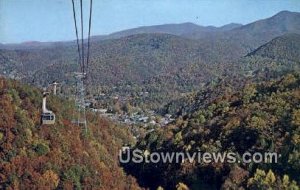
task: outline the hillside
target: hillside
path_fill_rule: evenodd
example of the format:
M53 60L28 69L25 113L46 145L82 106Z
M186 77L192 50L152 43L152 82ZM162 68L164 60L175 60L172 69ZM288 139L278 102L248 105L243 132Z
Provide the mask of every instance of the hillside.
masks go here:
M91 50L92 51L89 68L89 81L90 89L102 88L104 92L110 93L114 86L124 92L124 86L131 85L130 89L125 90L130 92L126 94L119 94L122 96L137 92L137 85L141 91L147 91L151 93L151 100L160 99L159 105L165 100L160 97L173 98L172 94L176 95L190 90L194 88L199 84L211 80L225 72L231 60L239 56L239 51L234 51L234 46L230 43L202 41L195 41L172 35L166 34L140 34L118 39L92 43ZM45 86L51 81L63 81L67 84L65 88L72 85L73 79L73 72L77 71L76 52L73 47L65 46L57 46L55 49L49 48L30 50L1 50L0 54L4 57L2 65L4 65L2 73L6 72L5 76L12 76L40 86ZM173 91L167 96L166 96L169 91ZM159 98L153 96L161 95ZM217 68L214 64L219 64Z
M57 118L56 124L47 126L39 124L40 120L41 104L41 92L36 89L12 80L7 80L0 78L0 158L0 189L104 189L140 189L133 178L125 175L118 163L118 153L119 149L123 144L132 142L132 138L130 134L126 129L116 125L106 120L89 113L88 116L88 133L83 133L81 128L71 123L72 117L74 113L73 103L56 97L50 97L49 104L49 109L53 110Z
M300 58L300 34L287 34L276 38L272 40L268 43L263 45L256 50L249 54L249 56L258 56L265 57L273 59L282 60L286 60L290 61L299 62Z
M92 53L91 72L95 69L102 74L106 73L109 81L117 75L116 80L126 80L123 75L131 70L133 71L133 77L138 77L129 80L146 80L150 77L159 75L172 65L174 69L180 69L180 67L191 64L206 64L224 62L239 57L239 51L233 51L235 47L231 44L225 42L195 41L172 35L166 34L139 34L118 39L92 43L91 49ZM58 43L56 47L50 48L19 50L1 50L0 55L7 60L18 63L15 68L17 72L31 75L41 70L46 71L52 67L69 67L76 64L76 50L73 46L69 46ZM121 67L119 73L112 73L116 64ZM103 67L109 69L104 71ZM99 76L93 76L97 78Z
M142 150L162 153L171 152L199 152L203 153L230 152L236 152L240 161L242 154L246 152L252 153L257 152L276 152L281 154L277 164L273 163L214 162L206 163L197 161L180 163L146 163L138 164L130 163L125 165L127 171L138 178L139 183L152 189L162 186L166 189L174 189L177 183L181 182L194 189L299 189L300 180L299 175L299 158L300 146L299 142L300 116L300 74L288 74L280 79L261 83L243 82L243 87L239 89L232 87L225 81L219 83L216 88L211 88L190 97L192 104L188 106L193 108L185 108L184 115L179 116L175 122L163 128L159 128L140 140L135 148Z
M229 68L239 74L240 75L233 75L229 72L216 80L205 83L201 90L209 90L210 93L219 94L225 90L223 86L219 86L218 84L225 81L230 88L240 89L245 80L256 82L269 81L273 79L278 79L287 73L300 71L299 57L300 53L300 34L285 34L270 41L255 50L247 55L235 61ZM170 101L159 110L163 114L176 114L174 115L185 113L188 111L194 110L193 105L197 102L200 104L207 101L212 97L206 96L200 99L195 97L196 95L194 90L186 96L180 97L176 100ZM216 90L211 91L212 86Z

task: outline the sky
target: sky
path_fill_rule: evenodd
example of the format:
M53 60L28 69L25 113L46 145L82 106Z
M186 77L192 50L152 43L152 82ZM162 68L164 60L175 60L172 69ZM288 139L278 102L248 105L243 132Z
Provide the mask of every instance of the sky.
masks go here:
M257 20L269 17L283 10L287 10L296 12L300 12L300 0L93 0L92 35L101 35L135 27L174 23L192 22L199 25L208 26L208 25L221 26L230 23L237 23L246 24ZM16 43L32 41L40 41L44 42L53 41L64 41L76 39L74 26L71 0L0 0L0 43ZM88 18L89 0L83 0L84 8L84 25L87 30L88 27ZM75 0L78 9L79 0ZM87 32L85 29L85 37Z

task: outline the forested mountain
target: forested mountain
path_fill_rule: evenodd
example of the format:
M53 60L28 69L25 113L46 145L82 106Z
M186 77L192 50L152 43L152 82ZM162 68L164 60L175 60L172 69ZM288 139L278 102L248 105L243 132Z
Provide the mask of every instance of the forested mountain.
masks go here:
M300 33L299 22L300 24L300 13L287 11L282 11L271 17L257 21L245 25L233 23L218 27L212 26L202 26L191 23L172 24L168 24L149 26L145 26L121 31L105 35L93 36L91 40L96 42L104 40L115 39L138 34L146 34L161 33L174 35L192 39L205 39L210 38L232 40L240 40L243 44L242 48L247 48L251 43L251 48L256 47L265 43L278 36L288 33ZM0 44L0 49L27 49L49 47L61 44L75 45L75 41L70 42L26 42L19 44Z
M265 33L265 35L269 35L273 33L276 35L281 35L287 32L292 33L298 33L300 29L299 25L300 19L299 21L300 13L296 12L284 11L282 11L269 18L264 19L245 25L235 29L233 30L238 31L243 31L249 34L261 34ZM271 37L273 36L268 36Z
M265 71L265 67L273 64L272 69L284 67L291 64L282 63L273 65L274 59L269 57L251 55L252 51L268 42L274 38L291 32L299 33L299 13L285 11L279 13L272 17L245 25L231 24L221 27L202 27L190 23L144 27L125 31L114 34L110 37L118 39L97 39L92 40L91 49L91 62L89 66L89 76L88 81L90 94L102 92L116 96L122 96L132 100L132 104L146 104L153 108L166 104L168 100L176 98L182 94L201 88L205 83L218 80L225 76L237 77L245 75L244 71L254 72ZM0 50L0 74L10 77L23 80L39 86L45 86L53 81L61 81L67 93L74 83L74 72L78 70L76 47L74 42L61 42L42 45L21 46L21 48L8 48ZM140 97L136 94L149 91L149 97ZM295 48L291 51L295 51L297 44L295 40ZM287 42L281 46L290 45ZM274 43L279 43L275 39Z
M260 47L256 50L249 54L249 56L258 56L270 58L278 60L286 60L290 61L299 62L300 60L300 34L287 34L282 36L281 36L274 39Z
M283 11L269 18L257 21L234 29L229 32L225 35L227 39L231 40L236 41L240 44L242 48L247 49L248 53L263 44L266 43L276 37L289 33L296 33L300 34L300 13L296 12Z
M253 22L246 25L234 24L229 24L222 27L215 27L211 26L205 27L196 25L192 23L175 24L167 25L163 25L144 27L118 32L107 36L102 39L118 38L135 34L146 33L164 33L176 35L192 39L209 39L213 41L218 41L234 43L242 49L244 53L248 53L263 44L266 43L274 38L282 35L288 33L296 33L300 34L300 13L286 11L282 11L272 17Z
M148 163L144 162L139 164L130 163L124 165L127 171L137 177L140 184L155 189L160 186L166 189L174 189L179 182L183 183L192 189L299 189L300 180L299 175L299 156L300 146L299 142L300 116L300 79L299 74L288 74L280 79L268 82L256 83L244 81L242 88L238 89L229 85L227 81L220 82L217 86L208 89L190 97L192 109L188 108L181 112L186 114L180 116L174 123L154 131L139 141L135 148L150 152L211 152L237 152L239 160L244 152L276 152L281 154L278 163L248 163L238 162L234 163L220 162L203 163L195 160L191 163L187 160L183 163L165 163L161 161L157 163Z
M253 82L257 82L268 81L280 77L286 73L297 71L300 71L300 66L299 62L300 58L300 34L287 34L282 36L278 37L263 45L247 55L235 61L233 65L228 65L230 70L234 71L240 74L233 74L228 71L220 78L211 82L206 83L201 89L204 89L210 86L215 86L217 82L224 81L226 80L228 84L230 84L232 88L240 89L245 80L250 80ZM188 96L181 97L176 100L167 102L169 103L160 110L163 114L167 113L177 115L178 113L187 112L186 108L192 109L193 108L185 105L187 105L196 103L194 101L201 103L210 99L209 96L204 99L199 100L196 98L190 98L196 94L191 92ZM219 85L214 92L217 93L222 93L223 88Z
M237 50L235 46L229 42L222 42L216 41L211 43L210 41L195 41L172 35L166 34L139 34L114 40L108 40L96 43L92 43L91 49L92 53L91 64L91 72L95 69L99 74L104 72L103 67L108 68L105 72L108 78L112 75L115 79L121 81L127 81L122 74L130 72L126 69L134 70L134 75L141 75L136 77L140 77L143 81L152 76L157 76L161 74L172 66L172 69L178 70L182 67L189 67L190 64L199 65L207 65L215 63L224 63L241 56L241 52ZM64 69L65 66L76 65L76 49L72 46L65 46L58 43L55 47L50 48L23 50L1 50L0 54L3 62L16 62L16 72L27 74L29 79L33 73L44 70L46 72L49 67L60 67ZM120 67L120 75L114 76L119 73L112 73L116 66ZM51 75L54 72L47 72ZM96 75L92 78L100 77ZM134 77L129 75L126 77Z
M233 23L228 24L220 27L208 26L200 26L193 23L182 23L180 24L166 24L162 25L146 26L130 29L112 33L108 35L101 35L91 36L91 40L95 42L105 40L114 39L118 39L120 38L138 34L154 34L152 33L168 34L185 37L192 38L204 38L212 33L215 33L227 31L243 26L241 24ZM18 44L0 44L0 49L8 49L12 50L17 49L31 49L48 48L62 44L75 45L76 41L64 42L44 42L32 41L30 42L25 42Z
M213 79L221 75L227 67L231 60L239 57L239 51L234 51L234 46L229 43L222 43L218 42L210 43L206 41L195 41L172 35L166 34L140 34L113 40L107 40L100 43L92 43L91 49L92 53L89 69L90 78L88 78L92 90L99 86L103 89L112 89L113 86L120 88L127 85L140 86L140 91L144 91L153 92L157 91L164 93L165 99L171 96L165 96L167 92L178 94L199 86L199 84ZM69 85L73 78L72 73L78 70L76 59L76 53L75 49L69 46L56 46L54 49L50 48L27 50L1 50L2 60L2 74L11 75L17 78L22 78L30 83L43 86L55 80L60 81L64 81ZM128 89L132 92L136 92L138 89ZM215 64L219 64L216 68Z
M269 164L257 163L245 164L213 163L207 164L186 162L182 164L154 163L132 164L124 165L128 172L136 176L140 184L155 189L160 185L166 189L172 189L180 182L185 184L192 189L299 189L300 180L298 174L300 169L298 164L300 147L299 146L299 125L300 86L298 50L299 34L286 34L268 42L236 62L244 72L244 77L224 76L219 80L205 84L199 92L190 94L166 105L162 112L173 114L177 118L175 122L162 129L158 129L139 141L135 148L152 152L224 152L233 151L241 154L245 152L264 152L273 151L282 154L278 164ZM152 173L160 174L152 177Z
M172 24L159 25L153 26L141 27L118 32L105 36L95 36L95 39L105 39L118 38L132 35L136 34L149 33L162 33L171 34L193 39L215 38L231 40L241 40L243 46L252 48L257 47L262 44L267 42L276 37L282 35L286 33L300 33L300 13L287 11L283 11L269 18L264 19L245 25L237 24L233 23L220 27L208 26L206 27L197 25L192 23Z
M57 97L50 97L48 104L50 109L56 113L57 120L55 125L40 125L41 101L42 97L40 91L34 88L12 80L7 80L0 78L0 175L0 189L101 189L105 190L110 189L140 189L133 178L125 175L118 163L118 151L123 144L132 142L132 137L126 128L123 128L93 114L88 114L88 130L86 134L83 129L71 123L75 112L74 103Z

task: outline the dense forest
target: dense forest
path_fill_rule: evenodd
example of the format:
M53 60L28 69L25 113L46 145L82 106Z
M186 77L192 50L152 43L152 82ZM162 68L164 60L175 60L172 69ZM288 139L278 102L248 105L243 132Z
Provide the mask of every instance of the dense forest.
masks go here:
M7 80L0 78L0 159L0 188L3 189L110 189L140 189L134 178L126 175L118 163L118 151L123 144L133 143L133 139L128 130L109 121L92 114L88 113L88 130L86 134L81 128L71 123L75 109L72 102L55 97L49 98L49 108L55 112L57 117L57 121L55 125L40 125L41 101L42 98L40 90L12 80Z
M233 151L241 155L245 152L279 152L281 156L278 163L233 163L212 163L208 164L195 162L191 163L187 162L177 164L155 163L125 164L125 168L137 178L141 184L154 189L161 186L167 189L174 189L179 182L183 182L192 189L277 189L299 189L300 180L299 176L300 128L300 78L299 74L287 74L280 79L261 83L245 82L243 87L237 90L224 81L214 87L189 97L191 104L186 107L179 108L179 117L174 123L147 135L139 141L135 148L152 152L195 152L199 151L206 152L224 152Z

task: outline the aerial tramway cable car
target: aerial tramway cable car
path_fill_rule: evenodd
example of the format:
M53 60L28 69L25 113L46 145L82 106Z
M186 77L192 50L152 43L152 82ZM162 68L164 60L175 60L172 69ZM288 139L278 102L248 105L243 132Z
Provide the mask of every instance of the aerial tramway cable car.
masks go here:
M84 104L84 85L83 80L85 80L87 76L86 70L88 70L89 59L90 55L90 37L91 29L92 7L92 1L94 0L90 0L90 7L89 22L87 50L86 62L84 56L85 55L84 50L83 26L83 2L84 1L80 0L81 31L81 48L80 46L77 27L76 16L75 5L74 0L72 0L73 11L73 15L75 27L76 37L77 38L76 42L77 42L78 60L80 67L80 74L77 74L77 77L78 83L80 87L79 93L80 95L78 107L79 107L79 111L83 108L83 122L86 129L86 120ZM41 124L50 125L55 124L55 114L51 111L46 108L47 95L50 93L44 92L43 95L42 109L41 120ZM54 88L54 95L56 95L56 85L59 83L54 82L53 85L54 85L53 90ZM78 123L82 124L81 123L78 118Z
M46 125L51 125L55 124L55 114L51 111L47 109L46 105L48 92L44 92L43 94L42 109L41 120L41 124Z

